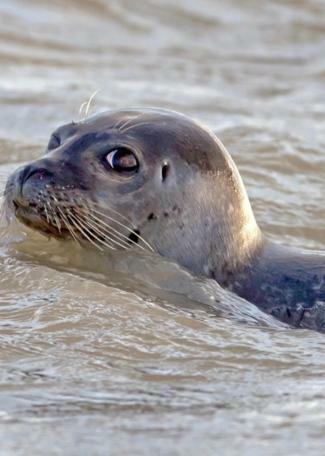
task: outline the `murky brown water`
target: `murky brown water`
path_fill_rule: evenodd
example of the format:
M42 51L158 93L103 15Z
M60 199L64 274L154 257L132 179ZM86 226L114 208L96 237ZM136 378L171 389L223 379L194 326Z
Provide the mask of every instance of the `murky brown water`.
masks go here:
M16 246L12 241L21 234L17 230L1 241L0 251L0 454L36 454L228 455L237 454L322 454L325 441L325 336L308 330L293 330L263 315L253 306L220 289L211 281L199 281L166 261L125 255L111 261L99 256L83 258L83 252L32 236ZM324 203L325 153L325 5L323 0L275 1L154 0L78 0L45 2L38 0L4 0L0 2L0 186L12 168L41 154L52 130L59 124L78 118L78 108L96 90L100 90L92 109L96 111L123 106L158 106L179 110L201 120L214 129L234 156L248 189L258 221L269 237L301 247L324 249L325 218Z

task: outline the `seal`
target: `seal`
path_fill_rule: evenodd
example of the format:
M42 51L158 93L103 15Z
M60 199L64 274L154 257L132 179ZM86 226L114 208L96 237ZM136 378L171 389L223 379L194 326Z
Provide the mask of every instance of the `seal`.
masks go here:
M43 157L20 168L8 180L5 192L6 203L20 221L41 232L63 239L73 239L77 242L103 250L136 249L151 250L171 259L198 275L213 278L221 285L256 305L264 311L293 326L310 328L325 332L325 254L301 251L273 243L264 236L257 224L241 177L230 155L215 135L199 123L179 113L158 109L132 109L105 112L77 123L73 122L62 126L53 133Z

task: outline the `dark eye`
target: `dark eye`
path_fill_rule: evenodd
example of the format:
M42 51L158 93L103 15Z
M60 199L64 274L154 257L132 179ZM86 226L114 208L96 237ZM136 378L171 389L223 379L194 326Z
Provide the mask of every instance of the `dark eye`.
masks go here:
M50 139L48 146L48 150L52 150L55 149L60 146L61 142L59 137L53 134Z
M124 172L122 171L130 172L138 170L139 165L138 161L136 157L132 151L126 148L118 148L111 151L107 154L106 159L111 168L119 172Z

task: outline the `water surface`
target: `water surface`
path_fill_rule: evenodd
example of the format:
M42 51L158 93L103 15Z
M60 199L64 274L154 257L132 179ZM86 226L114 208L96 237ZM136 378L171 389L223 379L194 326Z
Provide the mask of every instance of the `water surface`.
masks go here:
M85 259L82 252L36 236L14 245L22 236L18 228L2 240L0 248L0 454L130 454L134 455L297 454L321 454L324 448L325 388L324 335L310 331L290 329L259 312L254 306L220 289L214 282L199 280L166 261L123 254L112 262L97 256ZM92 106L92 112L128 106L156 106L179 110L202 121L217 133L236 161L246 185L260 226L272 240L315 250L324 249L325 108L324 97L325 54L325 6L321 0L279 1L238 0L216 1L154 0L80 0L44 2L37 0L5 0L0 2L0 187L14 167L42 154L51 131L62 123L79 119L79 107L95 90L100 90Z

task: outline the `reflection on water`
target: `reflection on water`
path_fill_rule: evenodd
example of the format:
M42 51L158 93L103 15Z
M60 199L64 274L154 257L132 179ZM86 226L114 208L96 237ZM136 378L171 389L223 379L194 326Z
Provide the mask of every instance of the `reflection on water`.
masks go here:
M0 249L0 395L0 446L4 454L52 454L153 454L217 454L276 454L300 454L302 447L310 454L320 454L323 444L323 420L325 412L323 334L289 329L209 281L200 281L174 265L162 260L127 255L112 259L83 257L83 251L33 236L18 246L2 241ZM179 110L206 123L217 133L234 156L249 192L258 222L270 238L312 249L324 249L325 105L323 101L325 62L324 4L318 0L267 2L230 0L218 5L213 1L95 0L42 2L35 0L0 2L0 101L0 188L15 165L41 155L52 129L78 116L79 106L96 90L100 90L92 107L93 112L122 106L158 106ZM9 239L22 234L10 232Z

